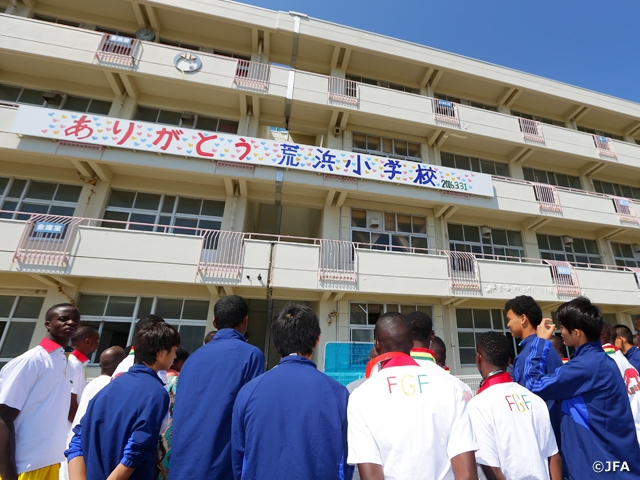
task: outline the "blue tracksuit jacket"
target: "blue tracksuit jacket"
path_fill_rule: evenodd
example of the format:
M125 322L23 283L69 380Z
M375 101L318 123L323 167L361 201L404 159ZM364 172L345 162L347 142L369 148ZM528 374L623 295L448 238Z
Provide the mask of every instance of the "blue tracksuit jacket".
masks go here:
M247 343L243 335L234 329L226 328L218 331L213 340L195 351L187 360L181 370L174 406L171 458L169 480L231 480L233 476L231 464L231 420L234 402L241 387L254 378L264 372L265 360L263 353L257 348Z
M632 346L625 354L625 356L629 362L630 363L638 370L640 371L640 351L637 346Z
M574 358L550 374L543 374L543 352L551 346L549 341L535 337L530 346L534 354L530 356L532 380L530 390L546 400L560 400L562 413L561 421L563 477L574 480L594 479L621 480L640 479L640 451L625 385L616 364L603 350L600 342L589 342L576 349Z
M127 372L113 380L92 399L80 424L74 428L74 436L66 453L68 461L78 456L83 456L87 470L86 480L105 480L120 463L135 470L130 479L135 480L155 480L155 457L161 425L168 413L169 397L162 382L155 371L143 364L135 364Z
M245 385L238 395L233 411L232 452L234 475L235 480L329 480L352 479L353 467L347 464L347 412L348 392L345 387L317 370L315 363L301 356L288 356L281 359L276 367Z

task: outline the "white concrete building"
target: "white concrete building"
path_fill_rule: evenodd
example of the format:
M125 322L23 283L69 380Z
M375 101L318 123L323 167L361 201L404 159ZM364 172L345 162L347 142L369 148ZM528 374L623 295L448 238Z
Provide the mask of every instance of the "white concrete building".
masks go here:
M267 319L288 301L306 302L319 314L323 342L371 341L374 322L384 311L424 309L432 313L437 333L448 345L448 363L457 374L476 374L473 356L476 334L492 329L504 331L503 302L521 293L534 296L549 316L566 300L583 293L602 306L608 323L627 323L639 312L640 230L635 210L640 187L640 105L521 72L290 12L276 12L228 1L110 0L0 0L0 365L37 343L44 333L44 311L54 303L78 301L84 320L101 330L101 347L131 344L134 319L154 311L179 327L186 348L195 349L211 326L213 304L221 295L240 294L250 302L250 342L264 349L270 366L278 361L270 341ZM324 348L317 349L316 361L324 366Z

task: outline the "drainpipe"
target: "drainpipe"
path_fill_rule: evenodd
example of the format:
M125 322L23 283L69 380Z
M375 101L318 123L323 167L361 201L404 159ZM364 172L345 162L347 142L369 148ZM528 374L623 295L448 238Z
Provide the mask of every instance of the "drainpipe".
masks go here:
M235 230L234 223L237 204L238 200L239 192L239 185L236 184L234 187L234 196L231 213L230 220L230 230L233 231Z

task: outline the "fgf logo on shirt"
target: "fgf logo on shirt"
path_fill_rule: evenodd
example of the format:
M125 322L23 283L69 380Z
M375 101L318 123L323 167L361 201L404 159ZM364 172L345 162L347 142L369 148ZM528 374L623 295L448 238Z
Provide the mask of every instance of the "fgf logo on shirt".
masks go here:
M514 411L514 406L517 412L523 412L531 410L529 406L531 403L526 397L529 395L525 394L520 395L515 393L510 395L506 395L505 398L508 404L511 411Z
M391 376L387 377L388 388L390 394L401 392L407 396L412 396L418 393L423 393L423 386L428 384L427 378L427 374L420 374L416 376L409 374L400 377L399 382L397 376Z

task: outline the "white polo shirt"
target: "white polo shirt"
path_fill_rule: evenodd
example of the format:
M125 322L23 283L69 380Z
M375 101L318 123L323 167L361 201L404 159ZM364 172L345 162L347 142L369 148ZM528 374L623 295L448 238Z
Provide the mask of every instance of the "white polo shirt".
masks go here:
M500 468L506 478L510 480L538 480L549 479L548 458L558 451L546 404L542 399L517 383L511 381L492 385L476 395L468 404L473 429L478 445L476 460L479 465L486 465ZM523 454L523 446L526 446L527 452Z
M78 403L79 402L84 389L87 385L86 378L85 366L89 363L89 359L79 351L75 350L69 355L68 360L67 375L71 382L72 389L70 393L78 395L77 396Z
M18 474L49 466L63 461L67 434L67 419L70 403L71 385L66 376L67 360L63 348L54 342L45 338L39 345L9 362L0 372L0 403L20 411L15 421L16 461Z
M638 440L640 444L640 376L637 370L630 363L623 353L619 351L616 347L610 344L604 344L603 349L616 363L624 380L629 398Z
M453 384L457 385L462 390L463 396L466 402L469 402L473 396L473 392L469 386L458 378L435 363L435 353L429 349L415 348L411 350L411 358L415 360L420 366L429 369L433 374L441 375Z
M454 480L450 459L462 453L477 450L461 389L435 373L419 366L409 356L405 355L389 361L379 372L372 376L350 395L348 407L348 463L354 465L361 463L372 463L382 465L385 480L407 480L429 478L444 480Z

